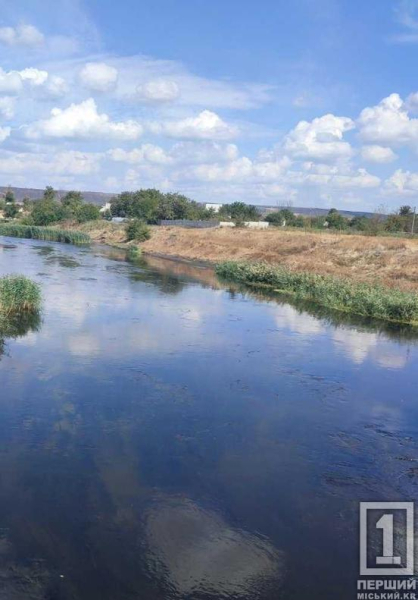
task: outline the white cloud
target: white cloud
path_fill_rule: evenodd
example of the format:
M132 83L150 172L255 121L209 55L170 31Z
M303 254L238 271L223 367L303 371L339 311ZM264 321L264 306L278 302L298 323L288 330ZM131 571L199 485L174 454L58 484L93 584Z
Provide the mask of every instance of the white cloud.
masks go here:
M23 86L21 75L16 71L5 72L0 66L0 93L5 94L12 95L16 95L21 91Z
M172 138L195 139L226 140L236 136L239 133L237 128L228 124L224 121L215 113L208 110L204 110L195 117L189 117L181 120L156 123L150 123L149 127L152 132L156 134L162 134Z
M384 182L384 193L388 195L401 196L416 196L418 193L418 173L414 173L409 171L404 171L401 169L397 169L393 175Z
M194 167L189 171L189 175L203 181L242 181L247 180L254 181L263 181L274 180L283 177L290 165L290 161L286 156L274 162L253 162L249 157L242 157L225 164L205 164Z
M78 139L105 138L111 138L125 140L136 140L142 133L142 127L138 122L131 120L120 122L113 122L107 114L99 114L94 99L91 98L78 104L71 104L67 109L53 108L49 119L39 121L27 127L26 132L27 137L33 139L38 139L44 137Z
M293 171L288 174L289 182L300 185L304 185L323 186L328 188L339 189L344 188L351 189L360 188L365 189L378 187L381 182L380 178L369 173L363 167L353 171L350 165L346 164L338 165L318 165L314 163L305 163L304 168L305 172L299 171Z
M108 155L112 160L129 164L137 164L148 162L159 164L198 164L214 162L221 162L221 163L233 161L238 158L238 149L235 144L206 141L199 142L179 142L173 145L169 150L165 150L159 146L152 144L144 144L137 148L130 150L126 150L122 148L116 148L109 151Z
M211 141L200 141L198 142L184 141L175 144L170 151L170 155L176 163L199 164L207 162L229 162L237 159L239 155L238 148L235 144L229 143L222 143Z
M11 131L10 127L0 127L0 143L1 143L7 139L10 135Z
M35 47L43 44L45 40L44 36L35 26L28 24L21 24L15 28L11 27L4 27L0 28L0 42L10 46L20 46Z
M379 164L384 163L388 163L392 162L397 159L397 155L393 151L391 148L377 145L368 145L362 147L361 152L361 157L366 161Z
M27 81L30 84L34 86L39 86L45 84L48 78L48 71L41 70L34 68L27 68L18 72L18 73L23 81Z
M179 87L176 82L165 79L158 79L149 81L137 86L136 92L136 96L138 100L146 102L171 102L175 100L179 97L180 93Z
M77 175L86 175L94 173L98 171L102 155L98 153L86 153L75 151L67 151L48 154L44 153L36 154L26 153L4 152L0 154L0 172L13 174L26 173L50 173L56 175L64 174Z
M408 114L408 108L399 95L400 94L393 93L375 106L365 108L361 113L358 121L360 129L360 136L363 141L380 144L384 144L398 146L405 144L418 148L418 119L410 118Z
M324 161L333 161L338 159L351 157L353 153L351 146L348 142L343 141L343 137L344 133L354 128L354 123L350 118L344 117L338 117L331 114L327 114L310 122L304 121L300 121L297 125L286 137L284 141L284 149L287 154L296 158Z
M79 77L81 84L89 90L99 92L108 92L114 90L116 87L118 79L118 70L114 67L102 62L98 63L91 63L86 64L80 72Z
M52 97L61 97L68 91L67 84L63 78L55 75L51 75L46 71L32 68L26 68L20 71L12 71L6 72L0 68L0 93L17 96L24 91L22 90L40 93Z
M108 154L111 159L117 162L123 162L129 164L139 164L145 162L149 162L157 164L169 164L172 160L161 147L151 144L144 144L138 148L128 151L121 148L116 148L109 151Z
M7 96L5 97L0 97L0 114L3 118L7 119L11 119L14 117L15 107L15 99Z

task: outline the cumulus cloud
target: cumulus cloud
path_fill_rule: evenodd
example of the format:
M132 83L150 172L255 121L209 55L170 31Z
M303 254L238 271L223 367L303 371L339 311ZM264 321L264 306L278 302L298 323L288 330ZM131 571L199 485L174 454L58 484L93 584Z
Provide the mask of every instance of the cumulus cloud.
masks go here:
M381 182L380 178L371 174L364 168L352 169L350 165L320 165L313 163L305 163L304 168L304 172L300 171L293 171L289 173L289 182L300 185L322 186L331 189L339 189L343 188L350 189L354 189L358 188L362 189L375 188L379 186Z
M352 156L353 152L350 144L343 140L344 133L354 128L354 123L350 118L344 117L338 117L331 114L327 114L310 122L304 121L300 121L297 125L286 137L284 141L284 151L295 158L323 161L331 161L343 158L348 158Z
M361 152L361 157L368 162L380 164L384 163L388 163L392 162L397 159L397 155L393 151L391 148L377 145L368 145L362 147Z
M43 137L58 138L80 139L103 138L111 138L125 140L136 140L142 133L142 127L138 122L131 120L119 122L113 122L107 114L99 114L94 99L90 98L78 104L71 104L67 109L53 108L49 119L41 120L27 127L26 132L27 137L33 139L38 139Z
M0 42L10 46L36 47L43 44L45 40L44 36L35 26L28 24L22 24L15 27L4 27L0 28Z
M189 171L189 177L191 176L204 181L242 181L246 180L257 181L275 180L283 175L289 167L291 163L288 157L284 157L279 160L268 162L259 162L253 161L249 158L244 156L225 164L205 164L194 167Z
M26 153L4 152L0 154L0 172L4 173L17 174L30 172L39 173L50 173L56 175L66 174L75 175L88 175L98 171L102 155L99 153L87 153L75 151L65 151L50 154L44 153L36 154Z
M39 86L45 84L48 78L48 71L41 70L34 68L27 68L18 72L22 80L22 81L26 81L30 84L34 86Z
M393 93L375 106L365 108L361 113L358 121L361 139L366 142L399 146L404 144L413 146L418 149L418 119L409 117L408 111L408 107L397 93Z
M416 196L418 193L418 173L415 173L398 169L392 176L385 181L384 186L384 193L388 195L401 196Z
M11 131L11 128L9 127L0 127L0 143L1 143L7 139L10 135Z
M204 110L195 117L191 117L175 121L170 121L159 123L150 123L149 127L152 132L156 134L162 134L173 138L196 139L202 139L225 140L235 137L238 133L238 129L222 120L217 114L208 110Z
M51 97L60 97L66 93L68 89L65 81L62 77L51 75L47 71L34 68L26 68L20 71L14 71L6 72L0 68L0 93L17 96L24 90L36 91Z
M86 88L92 91L101 92L108 92L114 90L116 87L118 79L118 70L114 67L102 62L98 63L91 63L86 64L80 72L79 77L81 84Z
M14 117L15 107L15 99L7 96L5 97L0 97L0 116L1 116L5 119L11 119Z
M228 162L238 159L238 149L235 144L206 141L199 142L179 142L175 144L167 151L159 146L152 144L144 144L137 148L131 150L127 150L120 148L116 148L109 151L108 155L112 160L129 164L138 164L146 162L157 164L198 164L212 162Z
M157 80L148 81L136 87L136 98L141 101L153 103L154 102L158 103L163 102L171 102L175 100L179 97L180 93L179 87L176 82L166 79L155 79Z
M0 67L0 93L10 95L14 95L19 94L23 87L22 79L18 72L14 71L6 72Z
M139 164L144 162L148 162L158 164L169 164L172 160L161 147L151 144L144 144L137 148L128 151L121 148L116 148L109 151L108 156L113 160L117 162L123 162L129 164Z

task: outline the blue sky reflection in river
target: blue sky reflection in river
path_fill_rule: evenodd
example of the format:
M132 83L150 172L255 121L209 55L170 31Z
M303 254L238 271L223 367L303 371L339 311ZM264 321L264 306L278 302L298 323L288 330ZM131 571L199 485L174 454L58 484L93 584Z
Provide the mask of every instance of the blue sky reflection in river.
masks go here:
M357 513L359 500L411 500L417 496L418 354L414 337L392 331L391 335L368 326L314 316L282 302L224 288L210 272L159 260L137 267L112 259L112 251L83 249L18 240L16 248L0 251L0 274L19 271L41 282L45 296L42 328L15 340L8 340L0 364L1 389L0 454L0 580L11 598L99 600L199 598L278 598L352 598L357 576ZM176 543L166 532L180 532Z

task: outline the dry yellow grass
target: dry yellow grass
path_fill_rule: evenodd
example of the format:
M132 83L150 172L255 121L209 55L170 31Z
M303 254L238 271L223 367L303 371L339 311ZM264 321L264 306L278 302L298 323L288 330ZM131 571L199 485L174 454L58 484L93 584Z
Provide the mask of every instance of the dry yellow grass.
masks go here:
M358 281L383 284L387 286L401 289L418 291L418 240L323 233L307 233L303 231L286 231L275 229L260 231L244 229L186 229L171 227L153 227L151 239L141 244L142 249L148 253L216 263L225 260L265 261L270 263L283 265L296 270L345 277ZM97 242L113 244L123 244L125 237L123 226L106 223L100 223L97 227L89 224L82 228Z

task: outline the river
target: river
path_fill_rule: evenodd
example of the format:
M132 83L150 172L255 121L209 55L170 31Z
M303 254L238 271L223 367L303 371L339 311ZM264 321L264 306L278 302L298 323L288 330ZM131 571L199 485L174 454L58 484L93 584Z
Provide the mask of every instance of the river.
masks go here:
M23 273L40 283L44 294L41 323L29 325L15 338L5 336L0 359L0 597L12 600L193 600L354 599L358 574L358 513L360 501L415 500L418 488L418 349L413 332L383 329L371 323L351 322L221 284L210 270L152 258L137 266L124 262L120 252L98 247L89 249L24 240L9 240L13 248L0 248L0 274Z

